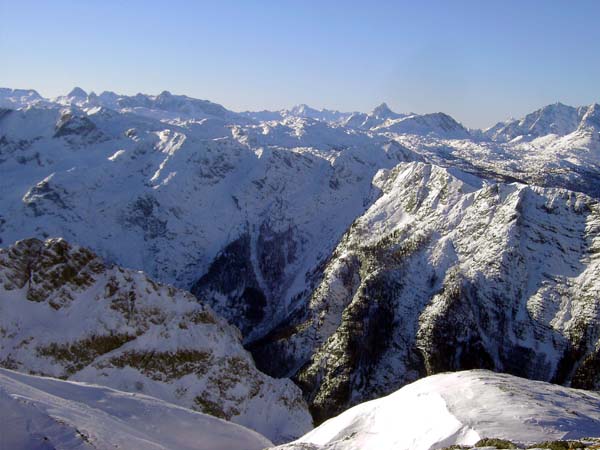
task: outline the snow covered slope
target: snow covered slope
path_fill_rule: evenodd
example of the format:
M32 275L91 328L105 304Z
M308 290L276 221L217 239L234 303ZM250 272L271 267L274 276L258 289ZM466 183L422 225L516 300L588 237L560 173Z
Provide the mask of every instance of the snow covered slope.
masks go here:
M427 377L409 385L386 397L358 405L323 424L294 443L277 447L281 450L431 450L462 444L471 445L484 438L496 438L510 440L524 446L540 442L566 439L570 440L600 435L600 394L479 370L475 370Z
M423 135L431 135L443 138L464 139L469 138L470 135L467 129L451 117L443 113L431 113L433 114L415 115L411 115L395 119L387 120L380 125L373 127L374 131L388 133Z
M384 193L351 227L334 252L308 304L253 348L260 367L267 372L295 376L307 396L317 423L354 404L386 394L422 376L449 370L484 368L588 388L597 388L600 338L600 205L595 199L566 190L534 187L520 184L491 184L463 172L420 163L408 163L380 173L374 181Z
M311 428L312 422L298 388L289 380L271 378L256 370L252 357L242 348L239 331L214 314L212 310L187 292L153 282L142 273L107 265L87 249L70 245L59 239L38 240L30 238L0 251L0 366L19 371L105 385L121 390L142 393L241 424L260 432L278 443L300 435Z
M0 448L8 450L49 450L53 449L70 450L98 449L159 450L259 450L271 445L267 439L257 433L238 425L204 414L191 411L145 395L126 393L102 387L21 374L0 368L0 409L2 413L0 424Z

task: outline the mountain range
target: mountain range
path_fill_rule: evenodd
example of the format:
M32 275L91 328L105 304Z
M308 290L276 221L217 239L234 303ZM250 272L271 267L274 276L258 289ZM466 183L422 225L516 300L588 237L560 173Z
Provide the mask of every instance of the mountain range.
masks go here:
M2 88L0 92L0 273L0 365L11 370L97 384L148 395L252 428L278 444L298 437L316 425L360 403L387 395L418 379L446 371L485 369L585 389L600 389L600 104L572 107L557 103L482 130L469 129L445 113L395 113L384 102L369 113L316 110L304 104L281 111L233 112L216 103L164 92L158 95L89 94L79 88L51 100L34 91Z

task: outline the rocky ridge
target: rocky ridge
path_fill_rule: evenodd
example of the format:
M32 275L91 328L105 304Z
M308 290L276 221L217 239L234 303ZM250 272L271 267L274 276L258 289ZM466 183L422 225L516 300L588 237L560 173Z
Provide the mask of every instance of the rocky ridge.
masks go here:
M322 282L316 287L306 308L298 312L253 348L260 367L271 373L293 375L308 396L313 415L318 423L354 404L386 394L421 377L443 371L482 368L589 389L597 389L600 307L600 207L596 199L569 191L516 184L488 184L469 175L421 163L409 163L381 173L374 179L384 194L350 228L326 265ZM276 360L265 355L280 355Z
M125 391L145 394L244 425L270 437L275 442L285 441L310 429L311 421L299 389L289 380L271 378L258 371L251 356L242 348L240 332L215 314L212 309L187 292L156 283L142 273L109 265L85 248L70 245L62 239L28 239L0 251L0 366L22 372L74 381L95 383Z

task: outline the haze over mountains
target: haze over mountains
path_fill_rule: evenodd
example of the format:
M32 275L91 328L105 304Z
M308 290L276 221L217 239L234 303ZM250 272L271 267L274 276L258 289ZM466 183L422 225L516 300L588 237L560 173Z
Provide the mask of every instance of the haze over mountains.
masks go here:
M2 88L0 92L0 239L0 312L0 365L8 369L94 383L147 395L246 425L278 444L299 437L311 427L310 413L316 425L361 402L387 395L422 377L446 371L485 369L586 389L598 389L600 385L600 104L573 107L557 103L481 131L469 129L441 111L429 114L395 113L384 103L368 113L315 110L304 104L287 110L236 113L212 102L171 94L125 96L107 91L98 95L76 88L60 98L45 99L34 91ZM90 352L91 341L108 343ZM81 317L81 327L65 325Z

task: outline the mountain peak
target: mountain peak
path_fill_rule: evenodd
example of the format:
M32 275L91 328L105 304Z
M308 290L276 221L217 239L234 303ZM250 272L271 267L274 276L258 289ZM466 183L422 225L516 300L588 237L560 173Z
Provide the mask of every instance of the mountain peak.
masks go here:
M583 129L585 128L600 131L600 106L598 103L594 103L588 107L583 116L580 124L578 129Z
M566 135L576 130L587 108L577 108L558 102L546 105L535 111L519 119L511 119L505 122L501 122L490 128L485 131L493 140L508 141L519 137L522 138L531 139L550 134L554 134L560 136Z
M74 87L67 95L67 97L83 98L87 97L87 94L82 88L78 87Z
M303 112L307 110L313 110L306 104L303 103L301 104L294 105L291 109L290 107L290 112L294 113L298 113Z
M303 116L307 117L312 116L319 113L319 111L313 108L306 104L302 103L303 104L298 104L292 107L289 111L292 115L297 116Z
M158 98L168 98L173 96L170 91L164 90L158 96Z
M383 102L372 110L372 115L380 117L384 117L393 115L395 114L389 107L386 102Z

